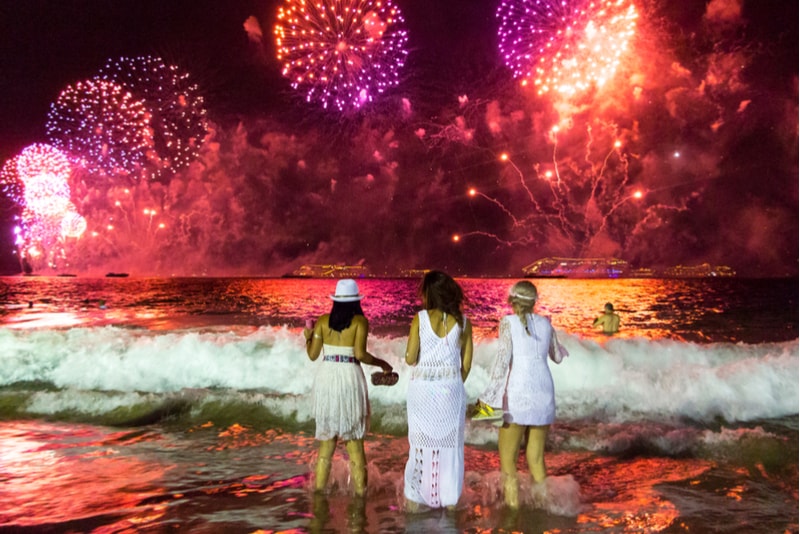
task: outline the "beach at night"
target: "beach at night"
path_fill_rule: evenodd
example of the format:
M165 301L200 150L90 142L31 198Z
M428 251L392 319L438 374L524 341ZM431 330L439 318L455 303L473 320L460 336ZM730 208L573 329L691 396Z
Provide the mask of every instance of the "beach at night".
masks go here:
M570 532L798 532L798 4L744 0L445 0L229 0L25 0L0 6L0 439L0 532ZM430 269L450 273L465 290L464 314L473 322L474 362L463 388L472 404L487 386L512 283L525 278L538 286L537 312L548 317L570 357L551 367L557 414L546 440L547 499L535 499L524 455L519 457L522 502L518 510L505 506L495 425L466 419L463 492L455 508L414 512L404 503L404 467L409 454L407 395L412 373L404 358L412 318L423 307L417 284ZM313 492L318 449L312 400L317 369L303 346L303 325L330 310L333 287L339 278L357 279L369 325L368 349L391 364L400 377L393 387L369 385L371 418L366 440L368 496L356 497L343 444L334 454L328 491ZM619 332L609 337L592 323L608 307L622 318Z

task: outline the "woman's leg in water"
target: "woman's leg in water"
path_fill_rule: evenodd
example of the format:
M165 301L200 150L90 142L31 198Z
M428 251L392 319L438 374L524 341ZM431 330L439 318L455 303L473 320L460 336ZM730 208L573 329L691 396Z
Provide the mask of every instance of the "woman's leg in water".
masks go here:
M315 474L315 491L323 491L327 484L331 469L331 463L337 442L337 438L332 438L334 439L320 441L319 449Z
M544 458L545 443L549 428L549 424L542 426L531 426L527 428L527 439L526 456L530 472L533 478L534 482L539 483L544 481L546 477L546 470Z
M346 446L349 457L350 467L350 471L354 484L355 494L359 496L365 496L367 485L367 470L366 463L363 440L359 439L357 440L351 440L347 442Z
M503 482L504 495L505 504L512 508L519 508L517 472L517 461L519 454L519 450L525 427L510 423L506 423L500 428L498 438L498 447L500 460L501 478Z

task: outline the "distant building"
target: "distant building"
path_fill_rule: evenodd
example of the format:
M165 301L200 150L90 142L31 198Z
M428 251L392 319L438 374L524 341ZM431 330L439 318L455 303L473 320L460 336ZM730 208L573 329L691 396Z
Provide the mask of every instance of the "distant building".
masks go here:
M317 264L306 264L292 272L292 276L296 277L317 278L362 278L370 276L370 271L366 266L362 265Z
M627 276L631 268L627 261L615 258L570 258L551 257L538 260L522 268L524 275L530 277L565 277L588 278L614 278Z

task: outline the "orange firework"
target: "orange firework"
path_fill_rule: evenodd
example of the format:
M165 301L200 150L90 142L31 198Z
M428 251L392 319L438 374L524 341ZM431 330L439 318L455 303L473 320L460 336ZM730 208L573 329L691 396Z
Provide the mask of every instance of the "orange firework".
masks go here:
M307 101L317 101L325 107L332 106L342 111L358 109L389 88L398 84L399 72L405 61L407 36L402 15L390 0L316 0L310 3L303 0L285 0L284 6L279 8L275 32L278 59L283 63L283 74L296 89L305 92Z
M567 96L579 94L593 86L602 87L615 73L635 32L637 13L631 0L503 0L496 13L500 21L498 33L500 51L506 64L523 86L533 86L539 94L554 92Z

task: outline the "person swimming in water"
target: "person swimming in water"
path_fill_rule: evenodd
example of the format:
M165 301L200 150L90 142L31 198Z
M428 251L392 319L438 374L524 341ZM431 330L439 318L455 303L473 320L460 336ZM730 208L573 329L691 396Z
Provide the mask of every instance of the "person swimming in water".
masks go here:
M593 326L601 326L603 334L612 335L619 331L620 321L620 316L615 311L612 303L605 303L603 314L596 318L593 323Z

